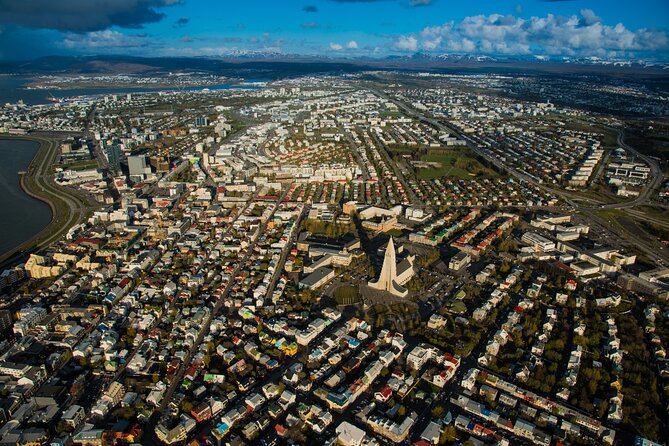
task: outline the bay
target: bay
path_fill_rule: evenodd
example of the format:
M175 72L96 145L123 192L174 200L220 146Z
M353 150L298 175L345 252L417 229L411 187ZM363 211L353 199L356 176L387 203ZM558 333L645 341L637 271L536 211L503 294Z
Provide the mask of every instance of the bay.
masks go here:
M50 91L42 89L25 89L25 87L30 81L30 79L10 77L0 77L0 106L9 103L14 104L21 100L27 105L34 105L47 104L52 102L48 99L52 97L61 98L65 98L79 96L85 96L114 94L141 93L165 91L176 91L176 89L153 89L145 87L129 87L101 88L85 88L63 89ZM182 89L185 91L200 91L206 89L212 90L241 89L257 89L262 87L254 85L221 84L219 85L189 87Z
M6 253L34 236L49 224L52 216L50 207L46 203L31 197L24 192L20 185L19 171L26 170L39 149L39 142L11 139L0 139L0 254Z

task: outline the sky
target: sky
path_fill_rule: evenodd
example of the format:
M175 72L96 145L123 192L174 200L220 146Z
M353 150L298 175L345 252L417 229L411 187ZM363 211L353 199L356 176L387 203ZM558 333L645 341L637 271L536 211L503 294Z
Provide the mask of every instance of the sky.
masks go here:
M253 51L338 57L382 57L419 53L538 57L595 57L611 59L644 59L669 61L669 0L487 0L130 0L0 0L0 60L26 60L49 55L84 55L117 54L137 56L223 56Z

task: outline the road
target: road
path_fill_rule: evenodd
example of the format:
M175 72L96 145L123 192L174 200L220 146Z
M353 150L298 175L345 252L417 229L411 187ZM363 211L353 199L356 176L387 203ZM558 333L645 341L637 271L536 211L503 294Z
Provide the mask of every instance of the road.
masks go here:
M617 131L617 142L621 147L635 156L643 160L651 169L650 180L639 195L633 200L627 202L605 205L600 208L605 209L625 209L644 204L650 201L652 193L660 187L664 177L658 162L654 159L639 152L635 149L624 142L624 132L619 129L611 129Z
M375 141L377 149L382 157L390 168L391 168L396 178L401 184L411 203L417 206L423 206L422 200L418 198L413 189L408 183L404 174L400 168L399 161L394 161L388 152L385 144L380 139L376 133L373 133L372 136ZM402 203L402 197L396 196L397 204ZM398 195L394 191L393 194Z
M522 181L528 182L545 191L559 197L569 204L575 212L581 213L598 226L600 230L613 233L626 243L633 242L635 247L642 251L654 261L662 260L669 261L669 253L658 250L656 245L647 243L628 231L621 225L612 225L610 221L597 214L601 210L617 210L624 211L648 203L652 196L653 191L659 187L664 179L664 176L657 161L639 152L624 142L624 130L610 128L618 133L618 143L626 150L645 161L651 168L650 180L642 192L634 199L626 202L595 206L582 205L575 201L579 196L568 191L552 188L537 182L525 173L505 164L480 147L471 139L459 134L457 130L446 125L433 118L429 118L401 101L391 97L376 89L371 89L372 92L397 105L409 116L431 125L441 131L455 134L466 141L468 148L494 165L501 170L507 172ZM639 218L638 215L630 218Z
M364 146L359 145L356 143L351 135L350 131L346 129L340 124L338 127L340 133L344 135L350 146L350 148L361 170L363 179L364 181L368 181L371 177L367 165L364 163L360 153L361 150L365 150Z
M285 262L290 252L292 246L299 234L299 225L304 216L308 211L308 205L304 205L301 212L295 221L293 234L291 236L282 252L279 262L278 262L265 295L265 300L271 300L276 285L281 276L284 269Z
M31 163L27 171L21 178L21 185L28 194L48 203L52 212L52 219L48 226L33 238L19 246L10 254L3 258L0 267L7 266L25 258L32 252L36 252L48 246L59 239L73 226L83 221L90 210L94 208L85 199L66 189L55 184L51 170L58 152L60 139L36 134L24 139L35 141L41 144L39 152Z
M473 141L464 135L460 135L458 130L442 123L435 119L427 117L401 101L395 99L378 90L372 89L374 93L394 103L405 111L409 116L431 125L439 130L457 135L465 141L470 149L500 169L508 172L520 180L532 183L547 192L562 196L570 202L575 198L580 198L575 194L571 194L567 191L552 188L537 182L530 176L500 161L481 148ZM646 203L650 200L652 192L662 183L663 175L658 162L652 158L641 153L624 142L624 131L616 128L606 127L617 132L619 145L648 164L651 169L651 180L637 198L628 202L616 203L601 206L600 209L622 209L629 208ZM589 207L573 204L578 209Z
M210 324L213 319L220 311L224 303L226 298L235 282L234 280L253 253L253 249L259 237L266 229L268 220L270 221L274 212L259 228L254 238L247 248L243 258L238 263L231 275L229 280L208 316L206 320L202 325L193 345L180 365L178 370L173 377L170 385L162 400L158 409L154 410L150 418L145 427L142 440L142 444L152 445L162 443L155 437L155 429L160 417L165 411L174 393L181 384L183 376L186 370L190 365L194 354L199 348L205 336L209 331ZM287 192L285 190L278 199L276 203L275 211L283 200ZM241 215L243 211L237 214Z

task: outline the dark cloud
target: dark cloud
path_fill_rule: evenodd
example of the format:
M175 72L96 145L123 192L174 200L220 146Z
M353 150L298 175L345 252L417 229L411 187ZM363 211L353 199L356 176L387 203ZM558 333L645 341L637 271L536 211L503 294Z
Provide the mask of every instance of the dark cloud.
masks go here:
M43 0L0 0L0 23L35 28L41 28L77 32L99 31L114 26L126 28L141 28L144 24L157 22L163 19L165 15L157 9L176 4L181 0L69 0L65 1Z
M186 16L183 16L178 19L175 22L173 26L173 27L177 28L182 27L188 24L190 20L190 18Z
M0 60L26 60L49 55L59 55L67 52L66 50L56 47L55 43L59 41L62 37L59 32L48 30L33 30L10 25L3 28L2 36L0 34ZM20 47L20 51L16 50Z
M409 6L414 7L423 6L427 6L432 4L433 2L433 0L410 0L409 2Z
M306 23L302 23L300 26L304 29L315 29L320 27L319 23L315 22L310 22Z
M312 5L307 5L302 8L302 11L307 12L313 13L317 13L318 12L318 8L316 6Z
M113 30L103 30L84 33L67 32L63 41L59 45L74 52L87 51L107 53L107 52L121 50L128 52L136 53L144 50L151 45L151 38L145 34L125 34L121 32Z

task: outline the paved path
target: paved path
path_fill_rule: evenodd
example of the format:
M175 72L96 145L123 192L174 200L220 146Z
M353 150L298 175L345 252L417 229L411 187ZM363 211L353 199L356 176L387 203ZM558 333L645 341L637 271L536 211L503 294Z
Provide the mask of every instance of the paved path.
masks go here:
M52 219L49 225L32 238L24 243L8 254L0 258L0 267L5 267L27 258L30 253L38 251L58 240L73 226L85 220L87 213L94 208L86 199L72 191L55 184L51 168L55 161L57 155L61 137L33 135L27 138L20 138L38 142L42 146L31 163L26 173L21 176L21 186L27 194L45 202L51 207Z

